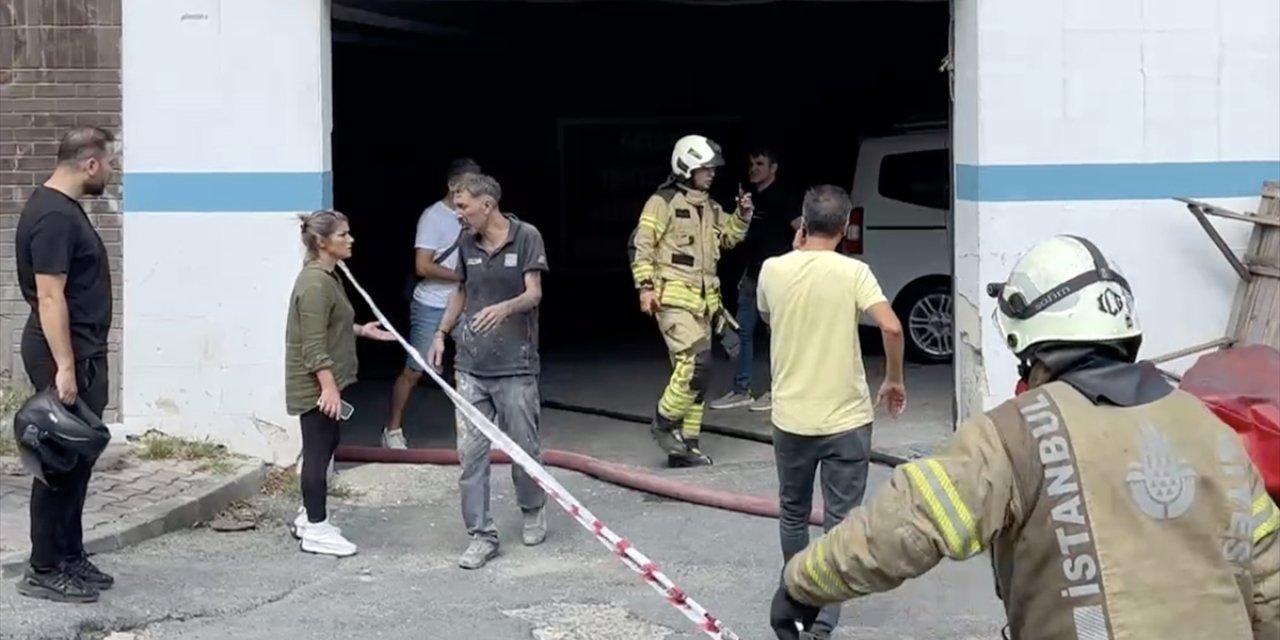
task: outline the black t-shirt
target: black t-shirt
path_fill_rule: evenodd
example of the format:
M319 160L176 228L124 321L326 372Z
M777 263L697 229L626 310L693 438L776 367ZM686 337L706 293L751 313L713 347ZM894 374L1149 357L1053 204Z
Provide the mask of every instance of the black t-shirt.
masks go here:
M745 276L750 279L756 278L763 263L767 258L783 254L791 250L795 231L790 222L800 215L802 203L801 199L776 182L761 191L752 193L754 211L747 236L743 242L745 265Z
M35 274L66 275L64 293L67 301L73 352L78 361L107 353L109 331L113 312L112 289L108 257L104 244L78 201L54 189L39 185L28 200L20 216L16 230L15 244L19 285L24 298L33 308L26 327L28 333L43 337L39 320Z

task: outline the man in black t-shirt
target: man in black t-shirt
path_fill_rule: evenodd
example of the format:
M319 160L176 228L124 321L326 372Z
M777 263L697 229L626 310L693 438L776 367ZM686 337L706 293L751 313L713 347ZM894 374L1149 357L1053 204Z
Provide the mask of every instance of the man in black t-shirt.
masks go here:
M768 387L757 397L752 397L754 334L759 318L756 299L757 279L762 264L767 258L784 254L791 250L795 232L799 227L802 199L777 182L778 157L776 152L762 147L748 153L748 176L752 186L751 192L755 209L745 240L740 246L746 255L744 271L738 286L738 298L736 320L739 326L740 352L736 363L732 389L725 395L708 404L711 409L726 409L747 406L753 411L768 411L772 407Z
M54 388L64 404L81 401L100 418L108 401L108 336L112 315L112 290L107 251L78 199L101 195L115 167L114 136L100 128L86 127L67 132L59 145L55 170L44 184L35 188L22 211L16 230L15 251L20 291L32 309L21 338L21 355L28 378L37 389ZM46 483L33 479L30 509L32 549L28 568L16 589L23 595L63 602L92 602L115 581L89 561L83 546L82 515L93 463L85 463L65 473L46 473Z

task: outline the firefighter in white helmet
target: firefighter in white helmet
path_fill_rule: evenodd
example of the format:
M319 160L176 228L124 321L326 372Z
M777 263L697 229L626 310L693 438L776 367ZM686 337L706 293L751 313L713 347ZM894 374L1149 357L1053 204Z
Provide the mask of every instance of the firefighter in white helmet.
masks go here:
M708 193L717 169L725 164L720 146L700 134L680 137L671 156L671 175L645 203L629 246L632 273L642 312L654 316L668 349L674 370L658 402L651 431L661 447L667 452L670 467L707 465L713 462L699 448L699 437L710 370L712 334L719 333L730 355L736 357L736 332L731 319L722 309L717 267L721 250L731 248L744 239L752 210L751 197L739 191L737 211L729 215Z
M967 422L936 455L900 466L881 493L787 563L770 618L779 639L802 638L797 628L812 624L820 607L891 589L930 570L943 559L966 560L990 552L996 588L1009 617L1005 637L1017 640L1136 639L1280 638L1280 510L1268 495L1238 436L1195 397L1173 387L1151 363L1135 362L1142 336L1128 282L1091 242L1075 236L1056 236L1037 245L1018 261L1006 282L989 284L999 335L1017 357L1028 390Z

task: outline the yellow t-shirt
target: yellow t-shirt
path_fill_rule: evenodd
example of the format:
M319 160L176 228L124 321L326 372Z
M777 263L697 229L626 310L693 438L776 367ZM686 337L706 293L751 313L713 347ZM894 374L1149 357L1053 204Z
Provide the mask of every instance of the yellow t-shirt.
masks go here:
M765 260L758 278L757 306L767 316L771 335L772 423L785 432L806 436L826 436L865 425L874 419L874 401L868 388L858 333L859 318L869 307L887 300L869 267L861 261L830 251L795 251Z

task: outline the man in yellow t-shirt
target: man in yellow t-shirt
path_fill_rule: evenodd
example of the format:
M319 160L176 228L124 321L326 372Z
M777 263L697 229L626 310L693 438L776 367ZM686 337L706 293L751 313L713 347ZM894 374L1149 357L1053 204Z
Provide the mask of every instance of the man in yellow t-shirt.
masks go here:
M765 260L758 278L757 304L762 319L771 326L772 415L774 448L779 482L780 510L779 527L784 562L806 548L814 481L820 466L824 506L824 530L830 530L863 500L869 468L872 427L875 406L883 401L894 418L905 408L902 326L867 264L834 251L843 238L852 206L848 194L838 186L824 185L810 189L803 200L801 228L797 231L792 252ZM869 393L858 334L859 317L867 312L882 331L887 362L886 376L874 401ZM837 605L823 609L811 632L818 638L827 638L838 622L841 609Z

